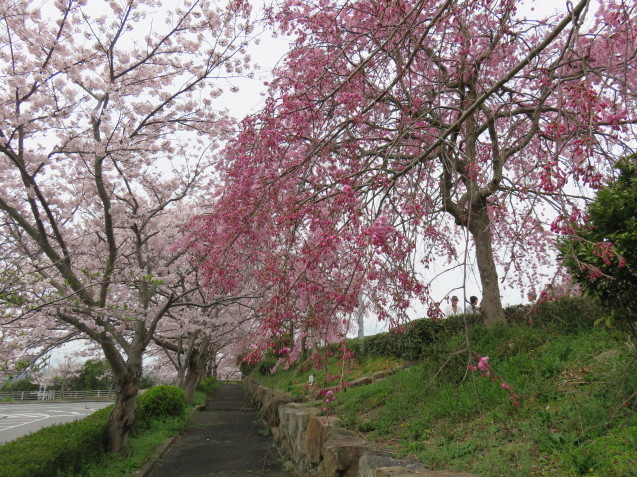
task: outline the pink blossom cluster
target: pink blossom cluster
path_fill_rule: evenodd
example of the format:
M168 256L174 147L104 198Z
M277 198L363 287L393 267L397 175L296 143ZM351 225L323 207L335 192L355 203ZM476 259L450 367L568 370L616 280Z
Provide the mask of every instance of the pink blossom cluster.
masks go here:
M489 379L493 382L499 381L501 389L507 391L513 406L519 406L519 395L512 390L509 384L505 382L501 376L493 371L489 362L489 356L480 356L477 365L470 364L466 367L471 371L476 372L480 371L481 377Z

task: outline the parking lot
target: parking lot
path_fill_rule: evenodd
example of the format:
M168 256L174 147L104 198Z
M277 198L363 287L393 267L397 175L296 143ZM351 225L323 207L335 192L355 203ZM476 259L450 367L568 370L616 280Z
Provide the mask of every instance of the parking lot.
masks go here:
M14 403L0 404L0 444L10 441L19 437L36 431L44 427L73 421L84 417L102 408L112 404L112 402L50 402L46 402L12 404Z

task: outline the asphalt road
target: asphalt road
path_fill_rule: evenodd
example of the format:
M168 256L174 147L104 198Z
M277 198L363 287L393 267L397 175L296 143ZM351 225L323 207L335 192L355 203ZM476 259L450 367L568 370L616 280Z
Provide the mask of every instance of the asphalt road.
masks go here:
M80 419L102 408L112 404L112 402L51 402L42 401L35 403L0 403L0 444L4 443L51 425L65 423Z

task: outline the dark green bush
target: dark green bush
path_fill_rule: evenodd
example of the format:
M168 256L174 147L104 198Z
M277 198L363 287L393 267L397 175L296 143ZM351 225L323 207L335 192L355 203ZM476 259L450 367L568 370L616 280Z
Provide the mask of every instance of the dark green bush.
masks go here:
M479 333L484 329L480 315L456 315L443 320L435 320L424 318L411 321L400 329L365 337L362 348L359 339L349 339L346 343L348 350L354 353L355 358L361 356L394 357L407 360L416 360L422 357L424 352L431 353L431 346L448 341L452 337L464 333L465 326ZM605 315L604 311L594 299L564 297L557 300L548 301L535 305L515 305L504 308L506 321L511 324L546 326L562 332L575 332L593 327L596 320ZM342 345L333 343L327 350L334 352ZM266 364L271 368L271 363Z
M258 373L265 376L270 374L272 369L278 363L278 358L274 356L271 352L268 352L263 358L256 366L255 368Z
M482 323L479 315L457 315L444 320L434 320L425 318L414 320L406 324L402 328L366 337L363 344L363 354L368 356L387 357L394 357L407 360L416 360L420 358L427 347L442 342L464 330L466 320L469 327ZM362 352L359 340L354 339L347 342L348 349L358 355Z
M214 376L210 376L205 378L200 382L197 389L203 392L210 392L217 388L218 384L217 380Z
M152 420L160 420L172 417L178 417L183 415L186 410L186 402L185 393L183 389L177 387L165 385L161 385L150 389L137 397L135 426L136 430L141 430L146 429Z
M590 298L562 297L556 300L548 300L538 304L522 305L516 305L505 308L505 316L508 323L527 324L531 322L536 325L546 326L566 332L575 332L592 328L595 322L607 314L597 300Z
M271 350L268 350L259 362L255 364L248 364L247 360L245 359L248 353L243 353L237 356L237 364L242 374L246 376L256 372L262 375L269 375L272 369L277 363L279 358L275 356Z
M65 424L45 428L37 432L17 439L0 446L0 477L47 477L58 474L77 474L86 465L97 460L106 451L108 419L112 410L113 405L96 412L81 420Z
M15 380L9 380L4 383L2 387L2 391L37 391L39 387L38 385L31 382L26 378Z
M614 164L620 173L616 179L597 191L597 195L587 206L587 219L584 224L570 217L563 220L570 225L571 234L558 240L560 255L573 278L582 288L585 294L595 297L615 312L613 318L621 322L637 334L635 327L637 314L637 213L637 153Z

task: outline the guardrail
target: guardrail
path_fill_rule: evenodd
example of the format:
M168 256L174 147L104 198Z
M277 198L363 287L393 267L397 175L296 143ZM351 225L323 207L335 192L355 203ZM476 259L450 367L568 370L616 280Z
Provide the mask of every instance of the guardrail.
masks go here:
M115 400L115 390L100 390L72 391L48 390L46 391L22 391L0 392L0 401L28 401L59 400L71 401L78 400Z

